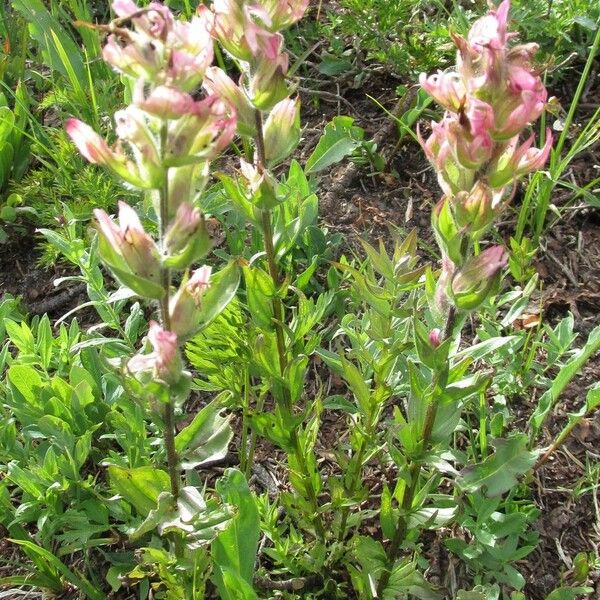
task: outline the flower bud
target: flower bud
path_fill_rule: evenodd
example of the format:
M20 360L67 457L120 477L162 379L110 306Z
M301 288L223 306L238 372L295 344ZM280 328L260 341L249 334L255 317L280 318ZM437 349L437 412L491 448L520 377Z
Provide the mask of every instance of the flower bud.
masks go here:
M196 332L200 314L202 297L208 288L211 272L211 266L203 266L196 270L188 280L187 275L182 282L176 294L171 298L169 311L170 311L171 326L176 333L179 339L183 341L189 338Z
M551 130L547 128L546 133L546 140L542 149L532 148L535 136L532 135L518 147L518 137L516 136L511 140L502 155L494 162L489 171L488 180L490 185L496 188L504 186L517 178L522 176L530 172L541 169L544 165L551 151L553 138Z
M152 345L153 351L148 354L137 354L128 363L128 369L131 373L138 374L150 373L154 380L171 385L177 384L183 373L183 364L178 348L178 338L175 332L165 330L152 320L149 325L148 339Z
M503 0L497 8L475 22L472 26L469 33L468 38L469 43L476 48L482 51L489 49L496 50L503 50L508 39L513 34L507 34L507 29L508 13L510 6L510 0Z
M266 161L272 166L277 164L286 159L296 148L300 139L300 101L298 97L296 100L286 99L278 103L271 111L265 123L264 130L264 138Z
M268 14L261 6L256 4L251 6L237 0L214 0L212 9L214 13L214 18L212 32L224 49L235 58L251 63L255 61L261 54L270 59L276 58L272 51L281 45L283 38L279 33L272 33L260 25L257 21L267 24L271 22Z
M457 225L461 228L465 227L474 233L481 233L492 221L495 216L493 209L493 203L494 195L490 187L480 181L478 181L470 192L462 191L457 193L455 197L451 200Z
M466 262L456 273L452 280L451 286L452 297L457 308L465 310L472 310L484 302L497 281L501 270L507 265L508 256L503 246L492 246Z
M260 171L253 165L241 159L240 162L242 175L247 182L252 202L255 206L262 210L271 210L279 204L276 194L276 188L277 182L268 171Z
M77 147L79 151L90 163L105 166L129 183L137 187L146 188L152 187L150 183L144 180L136 167L123 153L112 150L101 136L86 124L74 118L69 118L66 123L65 128L67 133Z
M209 178L209 161L196 162L197 163L175 168L170 168L168 176L169 181L168 192L168 219L173 219L182 203L194 203L199 194L204 190ZM157 194L154 203L156 211L159 211L159 199Z
M227 147L235 135L236 120L235 116L228 115L227 106L216 96L209 97L193 104L192 111L186 114L171 125L168 132L167 161L171 166L182 166L214 159Z
M99 254L116 278L124 285L143 297L158 299L164 297L165 291L160 281L160 271L161 267L158 249L152 238L145 232L137 215L133 209L124 202L119 202L119 225L115 224L103 210L97 209L93 212L98 222L99 244Z
M132 20L137 30L153 38L166 38L173 26L174 20L173 16L169 8L158 2L150 2L143 12L132 0L114 0L112 4L112 8L116 15L121 18L127 18L134 14L142 12Z
M234 83L234 82L223 70L218 67L210 67L206 72L203 84L203 88L211 95L215 95L233 108L237 118L237 132L241 135L252 137L256 135L255 114L255 110L242 88Z
M428 338L431 345L434 349L438 347L441 344L442 340L441 330L438 328L433 328L429 333L429 334Z
M136 170L147 187L158 189L163 183L163 171L155 139L146 121L144 113L135 106L130 106L125 109L117 111L115 115L116 132L120 140L127 142L130 147L136 163Z
M206 7L200 4L198 12L190 22L176 21L174 25L172 34L169 38L171 49L167 71L167 82L171 85L179 88L184 91L190 92L195 89L202 80L206 71L213 61L213 44L211 39L210 30L212 26L212 16Z
M195 102L191 95L184 92L175 87L163 85L154 88L150 93L148 97L144 97L144 83L141 79L135 87L134 98L135 106L146 112L163 120L172 119L177 119L194 111Z
M184 269L204 256L211 249L211 242L202 213L190 203L186 202L179 206L175 219L167 231L164 242L168 257L164 260L165 266Z
M288 96L290 92L286 82L285 74L288 68L288 58L287 54L279 54L276 58L272 59L268 58L264 58L259 61L248 84L248 95L250 100L255 107L261 110L267 111L272 109L276 104Z
M280 31L289 27L301 19L307 9L309 4L309 0L261 0L261 4L268 14L270 21L270 31Z
M428 77L425 73L420 73L419 82L422 88L427 92L443 107L451 111L456 112L463 106L465 101L466 91L463 80L458 73L454 72L443 73L441 70L437 74Z
M122 46L118 39L115 35L110 35L103 49L102 54L104 61L111 65L116 71L135 79L141 78L153 82L164 66L164 48L161 42L141 39L135 42Z

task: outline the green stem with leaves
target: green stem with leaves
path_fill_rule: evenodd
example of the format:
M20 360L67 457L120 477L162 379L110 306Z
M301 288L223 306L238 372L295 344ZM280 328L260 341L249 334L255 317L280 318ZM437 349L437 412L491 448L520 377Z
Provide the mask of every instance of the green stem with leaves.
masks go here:
M276 290L276 294L272 300L273 318L280 372L282 379L285 378L288 364L283 324L283 302L278 295L281 284L277 261L270 211L263 210L261 216L261 223L266 257L270 276ZM313 512L312 522L318 538L322 540L325 538L325 530L319 510L319 505L316 493L297 431L293 428L290 434L290 439L296 461L300 468L307 499ZM259 110L255 110L257 168L260 174L266 171L266 159L262 115ZM277 400L281 409L291 417L293 413L293 407L287 388L283 386Z
M401 514L397 523L395 532L387 552L387 564L377 586L377 597L382 597L391 577L394 564L398 557L401 546L405 539L408 531L408 514L412 508L414 500L418 491L418 484L422 468L422 462L413 460L409 467L409 482L403 496L401 507ZM432 395L427 407L420 444L420 453L426 452L429 446L439 404L439 394L437 390L439 386L446 387L447 370L437 370L432 381ZM453 335L457 321L458 313L457 309L451 304L442 337L442 343Z

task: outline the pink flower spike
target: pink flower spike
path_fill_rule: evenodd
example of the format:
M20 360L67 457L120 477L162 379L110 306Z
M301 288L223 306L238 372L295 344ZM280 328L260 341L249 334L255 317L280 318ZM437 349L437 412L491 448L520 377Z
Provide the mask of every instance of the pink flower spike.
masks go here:
M65 127L67 133L77 147L80 152L90 163L97 164L108 164L113 158L113 153L104 139L89 126L78 119L71 118L67 120Z

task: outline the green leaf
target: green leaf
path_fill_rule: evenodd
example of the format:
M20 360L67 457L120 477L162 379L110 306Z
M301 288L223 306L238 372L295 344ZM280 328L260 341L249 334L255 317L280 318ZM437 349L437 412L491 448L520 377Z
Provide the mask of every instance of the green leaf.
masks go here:
M141 515L146 516L157 507L158 499L161 493L170 490L170 481L169 476L165 471L149 466L128 469L116 466L110 466L108 472L111 487L137 510Z
M457 353L454 357L456 359L463 359L469 357L475 360L479 360L488 355L508 345L514 344L515 348L523 343L522 338L518 336L500 336L498 337L493 337L465 349Z
M498 496L509 490L518 483L518 477L524 474L532 467L536 460L538 452L527 450L527 438L525 434L520 433L506 439L496 439L490 443L496 449L495 453L479 464L465 467L460 473L459 484L462 488L468 491L475 491L485 486L488 496Z
M19 364L13 364L8 371L8 377L9 381L28 403L38 405L39 391L43 384L40 376L36 370L31 366Z
M394 536L396 528L392 508L392 495L386 483L384 486L381 497L380 516L380 522L382 531L385 537L391 540Z
M351 362L342 357L343 376L356 399L361 412L364 416L368 417L370 414L370 391L364 380L362 375L356 366Z
M35 342L31 330L25 322L17 323L11 319L4 319L4 325L9 338L13 344L17 347L19 351L25 354L35 354Z
M549 413L568 384L579 372L588 359L600 349L600 325L592 331L583 347L576 351L569 361L560 369L550 388L541 396L537 406L529 421L531 428L531 439L533 440Z
M246 287L248 308L256 325L266 331L273 331L273 324L272 300L276 292L273 281L268 273L256 266L248 266L243 268Z
M243 473L236 469L228 469L218 482L216 487L224 502L236 507L238 512L231 520L227 527L213 542L211 555L214 567L214 578L221 597L225 600L241 598L258 598L252 591L252 582L260 532L260 523L258 510ZM227 580L240 580L246 583L243 595L238 595Z
M234 297L239 286L241 273L241 269L235 261L231 261L228 265L215 274L211 276L209 287L202 298L202 307L199 324L199 328L206 328L220 314Z
M313 152L306 162L305 169L305 174L316 173L340 161L345 157L349 155L360 145L361 140L353 136L357 135L356 129L353 125L354 120L346 116L337 116L325 127L325 131Z
M230 418L221 416L223 395L220 395L197 414L191 423L178 434L175 439L175 449L182 459L182 468L191 469L211 461L220 459L225 457L233 434L230 424Z
M30 24L30 32L41 48L44 56L44 63L60 73L70 81L74 75L80 81L85 81L86 74L81 51L71 37L44 5L43 0L13 0L12 5ZM60 47L55 43L59 39Z
M552 592L547 596L546 600L575 600L577 596L590 594L594 592L594 588L588 587L576 587L572 588L568 587L562 587L557 589Z
M64 579L83 592L91 600L104 600L106 596L103 591L96 588L88 581L84 577L77 574L66 566L54 554L30 541L26 540L11 539L10 541L20 546L28 553L36 555L61 574Z

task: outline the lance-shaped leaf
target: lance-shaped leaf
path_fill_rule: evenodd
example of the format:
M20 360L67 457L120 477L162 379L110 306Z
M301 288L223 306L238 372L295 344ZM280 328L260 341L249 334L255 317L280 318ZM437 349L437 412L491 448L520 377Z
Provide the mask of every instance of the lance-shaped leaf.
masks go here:
M518 483L518 477L527 472L535 462L539 452L527 450L527 438L525 434L520 433L506 439L497 439L490 443L497 451L481 463L464 468L460 473L459 484L465 491L476 491L484 486L488 496L498 496L509 490Z
M199 320L198 327L202 329L208 326L225 308L234 297L238 288L240 282L241 270L237 262L231 261L221 270L211 276L211 285L205 293L202 300L202 308Z
M228 469L217 484L217 490L225 503L237 507L237 513L224 531L219 534L212 545L212 557L214 568L214 580L223 600L250 599L258 598L252 590L252 582L260 532L259 514L253 497L243 474L238 469ZM236 590L240 590L244 593L239 595Z
M340 161L354 151L360 144L364 135L364 131L360 128L353 125L354 120L350 117L344 116L337 116L325 128L325 132L319 141L315 149L307 161L305 168L305 174L318 172Z
M160 494L168 490L170 486L170 480L167 472L148 466L129 469L111 465L108 470L109 478L111 486L118 494L135 507L139 514L146 516L156 508Z
M600 327L596 327L590 334L587 341L581 349L577 350L567 363L560 369L551 386L541 397L535 410L530 419L531 435L532 441L537 434L546 418L556 403L558 399L568 384L580 371L583 366L592 355L600 349Z
M230 424L230 418L221 416L223 395L221 395L206 406L196 415L192 422L177 435L175 441L176 452L182 457L182 468L191 469L211 461L222 459L226 456L229 443L233 434Z

